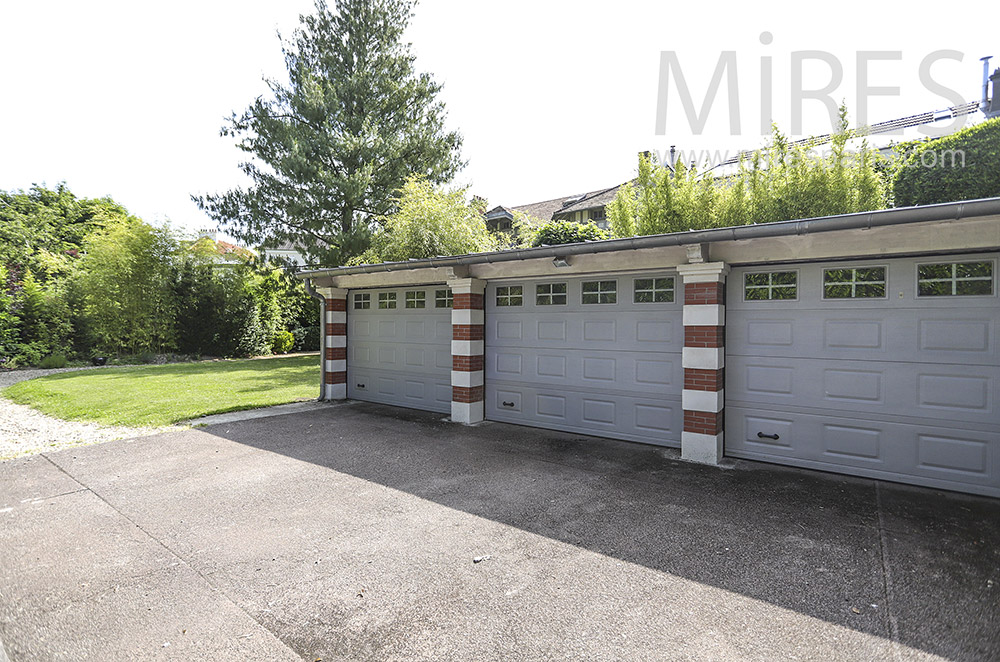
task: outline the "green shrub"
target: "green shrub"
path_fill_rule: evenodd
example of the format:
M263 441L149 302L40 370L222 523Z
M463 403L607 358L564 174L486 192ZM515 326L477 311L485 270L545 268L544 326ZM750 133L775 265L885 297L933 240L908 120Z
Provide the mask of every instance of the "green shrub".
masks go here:
M894 181L895 206L903 207L1000 196L1000 123L1000 117L967 128L945 137L925 142L909 150L898 165Z
M299 327L292 330L294 341L293 349L296 351L315 351L319 348L320 334L320 327L317 325L313 326Z
M288 331L282 330L273 335L271 342L271 349L273 354L284 354L289 352L292 348L294 344L294 337L292 333Z
M539 228L532 243L533 248L545 245L550 246L608 239L609 235L606 231L590 223L583 224L569 221L550 221Z
M39 362L38 367L44 369L53 369L64 368L67 363L67 359L65 355L60 353L48 355Z

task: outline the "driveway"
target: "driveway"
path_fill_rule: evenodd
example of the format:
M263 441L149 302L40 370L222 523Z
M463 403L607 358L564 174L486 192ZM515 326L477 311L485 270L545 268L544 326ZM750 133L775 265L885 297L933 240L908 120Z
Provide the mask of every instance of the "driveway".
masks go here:
M0 463L0 637L11 660L498 660L981 660L1000 658L1000 501L746 462L718 468L682 463L671 450L492 423L470 429L446 423L437 415L351 402L309 411L78 448Z

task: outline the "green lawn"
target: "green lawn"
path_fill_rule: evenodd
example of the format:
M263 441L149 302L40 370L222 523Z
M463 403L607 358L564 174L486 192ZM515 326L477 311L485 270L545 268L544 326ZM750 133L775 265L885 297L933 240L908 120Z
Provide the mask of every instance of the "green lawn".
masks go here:
M318 355L248 360L233 360L135 367L113 367L51 375L18 383L3 390L3 396L17 403L28 405L46 414L66 420L88 420L106 424L132 426L162 426L206 415L254 408L316 398L319 394L320 364Z

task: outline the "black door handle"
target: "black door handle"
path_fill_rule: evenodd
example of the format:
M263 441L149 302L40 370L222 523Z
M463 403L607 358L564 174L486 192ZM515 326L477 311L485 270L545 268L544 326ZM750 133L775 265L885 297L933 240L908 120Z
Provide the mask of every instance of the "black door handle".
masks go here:
M766 438L774 440L778 440L780 435L776 434L766 434L762 432L758 432L757 435L758 438Z
M360 388L365 388L365 384L361 383L355 385L357 386L355 387Z
M502 404L505 407L513 407L516 405L514 404L516 403L512 402L503 401Z

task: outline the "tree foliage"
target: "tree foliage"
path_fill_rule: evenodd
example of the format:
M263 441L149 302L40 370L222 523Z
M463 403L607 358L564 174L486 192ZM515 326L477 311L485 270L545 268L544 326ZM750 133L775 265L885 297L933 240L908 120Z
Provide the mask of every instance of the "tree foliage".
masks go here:
M896 206L903 207L1000 196L1000 117L964 129L949 136L922 142L905 151L894 176L894 193Z
M459 154L462 136L444 129L445 108L436 98L441 88L428 73L416 73L409 45L401 41L413 10L413 0L336 0L333 12L322 0L317 0L315 15L303 16L291 42L283 44L289 82L268 81L273 98L259 98L241 115L233 115L222 135L238 138L238 147L254 158L240 165L253 184L248 188L193 199L230 234L247 243L271 249L286 241L299 245L311 264L339 265L366 250L375 220L396 211L393 195L415 173L434 183L447 182L462 165Z
M10 270L23 274L29 271L42 282L66 274L79 253L87 236L110 222L128 216L127 210L109 198L93 199L80 199L71 193L63 182L53 190L36 184L30 190L0 191L0 262Z
M488 230L483 216L479 210L482 205L476 202L466 202L467 189L441 190L426 179L413 177L404 184L398 195L398 211L386 217L372 238L371 246L366 252L354 260L356 264L402 261L412 258L422 258L497 250L497 240Z
M741 160L736 174L726 177L712 177L680 164L673 171L646 157L640 157L637 179L619 188L618 196L608 207L609 226L617 237L654 234L827 216L887 208L889 199L885 170L877 163L881 157L864 142L855 150L849 150L846 111L842 108L839 130L834 134L828 153L815 155L805 146L793 144L775 127L769 146Z
M537 228L530 246L537 247L545 245L550 246L608 239L610 235L604 230L591 223L580 223L569 221L550 221Z
M90 327L101 350L110 351L121 348L133 354L144 352L160 352L172 346L175 336L173 324L175 301L171 295L170 264L177 247L167 231L155 228L134 217L130 217L112 224L88 237L85 247L87 252L81 262L82 272L77 282L83 312L90 321Z

